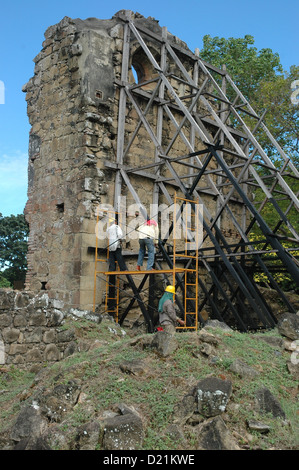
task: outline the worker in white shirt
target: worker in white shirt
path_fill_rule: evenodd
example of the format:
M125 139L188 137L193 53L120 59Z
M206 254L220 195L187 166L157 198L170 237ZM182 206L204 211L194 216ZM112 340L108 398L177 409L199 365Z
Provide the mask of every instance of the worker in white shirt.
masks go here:
M140 268L143 264L144 257L146 252L148 253L147 270L153 269L155 258L155 247L158 244L159 232L158 226L155 220L147 218L149 219L140 226L139 226L137 230L139 233L139 253L137 263L137 270L140 270Z
M117 220L114 218L110 217L109 220L109 225L106 232L108 236L109 246L108 244L109 250L109 271L114 271L116 270L116 266L117 254L122 252L121 251L121 240L123 237L123 233L121 229L117 224Z

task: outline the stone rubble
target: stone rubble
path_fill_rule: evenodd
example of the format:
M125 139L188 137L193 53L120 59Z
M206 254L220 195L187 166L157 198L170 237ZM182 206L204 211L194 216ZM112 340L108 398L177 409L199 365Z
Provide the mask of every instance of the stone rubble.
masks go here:
M67 372L73 371L73 378L66 382L62 376L55 377L55 383L46 389L42 384L47 370L42 370L36 375L35 382L36 388L24 390L20 397L22 403L21 410L11 428L0 436L0 449L41 450L49 450L57 447L69 450L135 450L142 449L148 424L141 412L125 402L119 403L110 409L102 409L96 416L89 397L84 391L84 382L82 378L90 365L88 361L83 361L74 367L69 368ZM284 425L288 425L285 412L276 397L265 387L257 390L254 399L255 406L245 424L249 434L242 436L243 445L240 445L240 435L229 429L227 413L238 412L242 404L234 404L234 375L246 380L252 378L252 368L246 367L245 363L237 360L239 367L231 369L232 374L231 378L210 375L194 383L186 392L185 396L178 400L172 414L172 418L165 432L171 439L176 438L186 443L184 430L191 427L197 435L196 450L239 450L250 445L250 432L258 433L262 436L271 433L271 426L263 422L263 417L270 415ZM153 353L157 347L157 361L167 361L167 357L159 352L160 347L155 338L161 338L161 331L153 335L141 335L130 340L127 347L139 349ZM120 366L120 374L136 376L136 381L153 374L147 360L136 360L121 361ZM78 427L76 433L67 439L61 427L67 420L68 414L81 405L91 417ZM211 324L192 336L194 344L213 344L217 350L221 344L220 337ZM113 337L110 319L104 320L101 326ZM7 297L2 300L2 306L7 304ZM202 356L200 360L208 361L208 357ZM293 337L294 331L288 331L289 336ZM99 341L97 347L104 345L103 341ZM90 350L94 350L91 341ZM118 344L119 338L113 339ZM118 383L123 380L120 375ZM122 336L120 332L118 338Z

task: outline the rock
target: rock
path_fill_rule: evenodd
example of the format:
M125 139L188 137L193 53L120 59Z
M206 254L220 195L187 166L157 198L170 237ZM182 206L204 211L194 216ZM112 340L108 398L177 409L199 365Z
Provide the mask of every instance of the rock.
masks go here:
M209 332L204 329L203 329L199 331L198 336L199 339L201 343L202 342L210 344L216 346L219 344L219 339L213 334Z
M199 349L201 354L208 357L212 355L215 355L215 350L211 344L206 343L202 343L202 344Z
M176 424L185 424L192 416L196 411L197 413L197 402L195 396L191 395L187 395L185 396L184 396L181 402L177 404L174 408L174 413L173 422Z
M28 438L22 440L16 444L13 450L52 450L51 448L44 439L43 437L36 437L32 438L28 437Z
M242 377L252 377L250 378L256 377L260 373L239 359L236 359L231 365L229 369L233 372L237 374Z
M77 403L78 397L80 393L80 387L79 382L78 382L74 380L70 380L67 384L61 384L54 387L53 394L55 396L59 399L65 402L70 404L70 406L74 406Z
M86 423L79 428L74 442L71 446L71 450L96 450L97 446L102 439L104 434L104 425L98 420L97 420Z
M132 339L128 342L129 345L135 347L135 346L143 350L151 347L153 338L151 334L145 334L143 335L139 335Z
M68 435L62 427L62 430L59 424L51 423L51 424L43 434L42 438L45 445L49 447L50 449L55 450L59 447L59 450L70 450L69 443L69 437Z
M167 428L165 432L165 435L169 437L173 442L176 442L176 444L185 445L186 445L186 442L183 430L177 425L175 424L170 424Z
M232 329L225 323L215 319L216 320L209 320L205 323L204 328L218 328L229 331L232 331Z
M134 360L130 361L125 361L119 365L122 372L133 375L138 376L142 375L147 372L147 368L143 361L139 360Z
M286 420L286 415L277 399L275 398L267 388L261 388L256 392L255 399L257 410L261 413L271 413L274 417L278 417Z
M284 313L286 314L282 315L279 321L277 326L279 331L282 336L285 336L290 339L293 340L299 339L299 316L295 314L291 313Z
M233 437L226 426L223 420L220 416L216 417L208 420L198 426L198 430L199 438L197 446L197 450L240 450Z
M254 335L253 338L257 338L269 344L274 347L279 348L283 348L284 344L284 342L282 338L277 336L266 336L262 334L257 334L259 335Z
M130 408L122 405L121 410L123 414L106 419L105 423L103 441L103 450L137 450L141 448L144 437L144 431L141 417L134 411Z
M79 349L78 344L74 341L69 343L64 352L64 356L65 358L70 356L79 351Z
M23 408L19 414L15 423L12 428L11 439L17 443L25 439L26 440L26 446L28 445L29 439L33 440L40 437L47 427L48 421L41 415L41 408L37 404L33 403L32 405L27 406ZM25 440L24 443L25 446Z
M252 431L256 431L261 433L264 434L268 433L270 431L270 427L267 425L259 421L253 420L247 420L247 424L249 429Z
M287 362L287 368L290 374L294 376L296 380L298 380L299 382L299 360L297 356L296 355L293 359L292 357L294 353L291 355L291 359ZM298 354L297 352L296 354Z
M47 361L57 361L61 358L61 354L59 350L55 344L48 344L45 349L44 354L44 359Z
M18 339L20 335L20 330L13 328L4 328L2 332L3 339L5 343L12 343L18 340Z
M8 310L12 308L13 304L11 293L5 291L7 290L4 289L0 289L0 310Z
M61 422L66 414L76 405L80 394L80 381L75 380L71 380L66 384L62 384L56 385L53 389L48 391L44 391L36 395L36 399L40 406L42 410L44 415L52 422Z
M73 341L73 340L75 337L75 330L71 329L73 330L63 330L58 332L57 337L58 342L60 342L60 343Z
M158 355L163 356L161 357L166 357L170 355L177 349L178 345L177 341L174 336L169 334L164 331L158 331L154 336L151 343L151 347L155 349Z
M202 355L207 356L215 355L215 347L217 347L219 343L219 339L216 336L209 332L204 329L203 329L199 331L198 337L200 344L199 350ZM192 355L196 355L195 351Z
M299 341L297 340L294 341L287 338L283 341L283 348L287 351L296 352L298 350L299 353Z
M222 380L218 378L214 377L209 377L200 381L195 388L195 392L197 397L198 408L198 412L207 418L215 416L220 414L224 412L232 392L232 385L231 381L227 380Z
M32 438L28 437L28 438L23 439L12 449L15 450L52 450L51 448L43 438L44 437L38 437Z

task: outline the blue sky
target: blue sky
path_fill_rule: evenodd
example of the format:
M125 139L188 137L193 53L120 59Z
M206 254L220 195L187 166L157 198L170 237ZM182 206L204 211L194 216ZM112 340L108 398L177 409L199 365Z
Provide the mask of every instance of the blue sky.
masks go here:
M280 55L281 62L285 70L289 70L290 66L299 64L298 53L299 31L298 33L299 5L298 0L215 0L211 2L199 0L152 0L148 2L137 0L91 0L84 2L77 0L53 0L49 3L35 0L12 0L4 5L0 4L0 211L4 216L23 213L27 198L27 176L28 138L30 127L27 116L25 97L21 87L33 76L34 66L33 59L41 50L45 31L49 26L57 23L65 16L84 19L91 17L109 19L120 9L128 9L159 20L160 26L166 26L170 32L186 42L189 48L193 51L197 48L202 49L202 37L207 34L223 37L243 37L247 34L254 36L256 49L269 48ZM1 84L4 84L4 105L1 97Z

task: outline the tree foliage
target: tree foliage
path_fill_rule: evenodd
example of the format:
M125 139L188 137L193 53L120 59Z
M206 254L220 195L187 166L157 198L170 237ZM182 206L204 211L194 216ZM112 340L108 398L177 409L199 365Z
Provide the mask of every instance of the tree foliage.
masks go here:
M262 49L259 52L256 47L251 47L254 43L254 38L250 35L245 35L244 38L228 38L228 39L217 37L212 38L209 34L203 37L203 48L200 54L202 59L220 68L225 65L228 72L245 97L250 101L255 95L258 90L260 83L265 80L271 80L275 77L277 73L282 73L283 69L280 63L279 55L268 48Z
M291 99L293 84L299 82L299 66L292 65L289 71L284 71L278 54L267 48L258 51L254 44L254 38L248 34L242 38L223 38L206 35L203 39L203 48L200 54L202 59L222 69L225 64L226 70L259 117L265 112L263 120L269 130L280 146L297 167L299 166L299 104ZM271 142L260 126L255 133L257 139L277 169L281 169L285 161ZM272 204L265 204L261 212L262 217L273 230L280 224L280 216L273 208ZM288 213L288 218L295 230L299 231L298 212L293 206ZM285 288L292 287L292 281L288 274L279 274L273 276ZM256 242L265 238L256 223L250 235L251 240ZM290 175L284 178L295 194L299 192L299 182ZM264 201L265 193L258 187L255 191L255 203ZM279 204L282 212L286 212L290 201L281 197ZM252 130L256 124L256 120L245 116L244 121ZM262 177L270 176L269 170L261 166L256 168ZM229 100L234 101L234 90L228 86L226 90ZM277 264L277 256L273 253L273 264ZM279 184L276 184L276 190L283 191ZM292 236L286 228L285 235ZM262 248L265 243L261 243L257 248ZM282 243L287 249L288 242ZM293 252L293 256L298 256L298 252Z
M280 61L279 55L268 48L264 48L259 51L254 45L254 37L246 34L243 38L223 38L206 35L203 39L203 48L200 54L203 60L221 68L225 65L227 71L244 96L259 116L266 110L264 122L276 140L297 165L299 161L299 105L292 103L291 96L292 83L299 78L299 67L294 65L290 67L290 71L284 71ZM257 136L262 146L267 150L268 156L278 163L282 163L276 151L262 133L258 131ZM227 93L230 98L229 87Z
M23 215L22 214L3 217L0 213L0 267L1 271L2 285L6 284L3 278L7 280L11 283L16 280L24 280L26 271L27 263L26 258L27 250L28 226Z
M264 80L260 83L258 95L253 98L253 106L260 114L264 109L268 110L265 116L265 122L269 130L275 137L278 143L293 160L298 167L299 163L299 105L295 105L291 100L291 90L292 84L299 75L299 66L292 66L289 72L280 75L276 75L272 80ZM268 152L272 150L266 145ZM269 156L275 156L273 154Z

